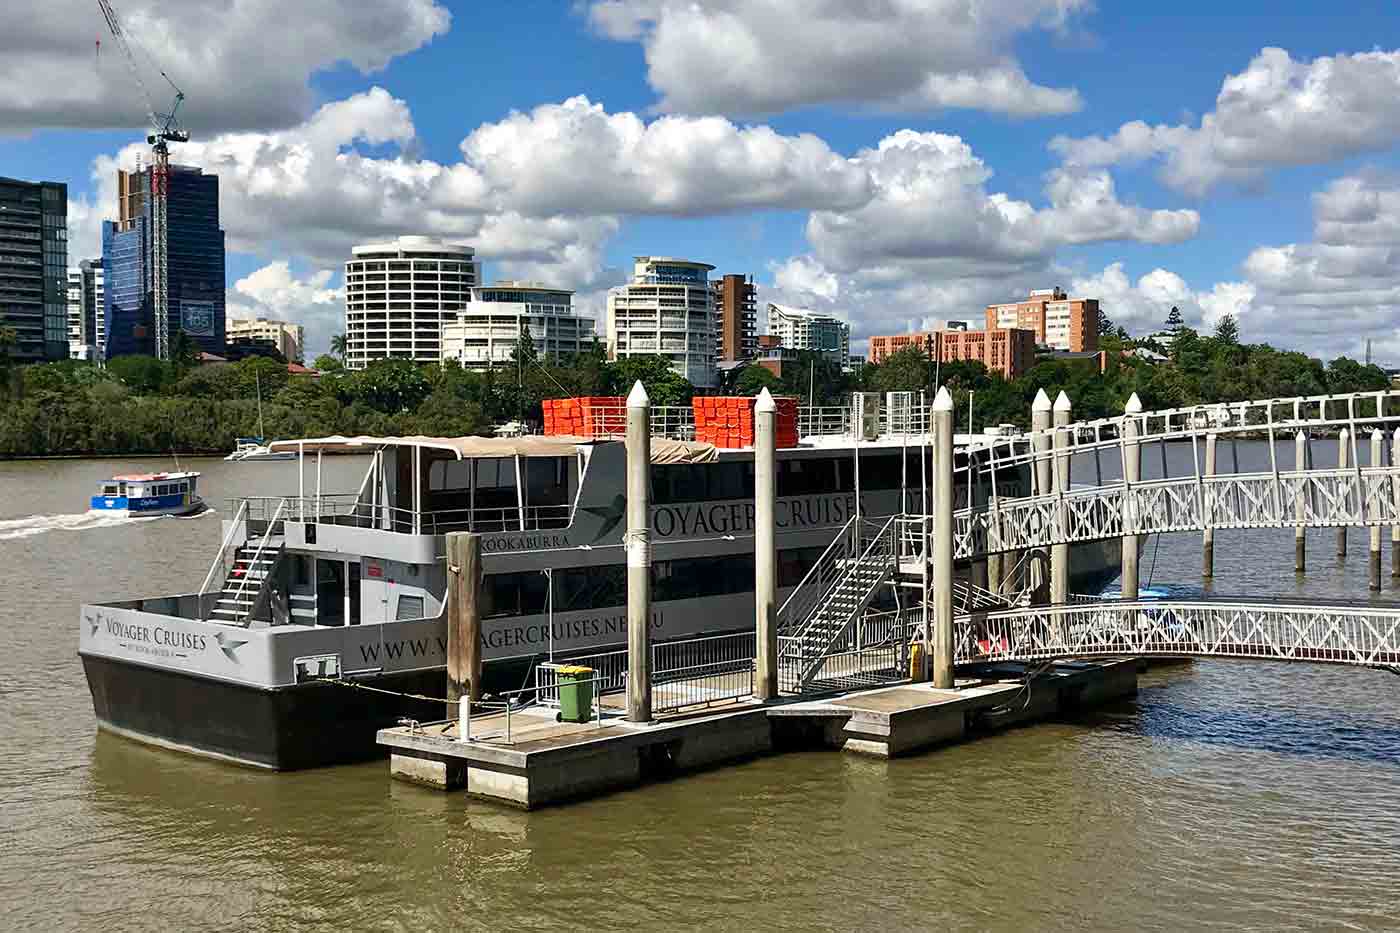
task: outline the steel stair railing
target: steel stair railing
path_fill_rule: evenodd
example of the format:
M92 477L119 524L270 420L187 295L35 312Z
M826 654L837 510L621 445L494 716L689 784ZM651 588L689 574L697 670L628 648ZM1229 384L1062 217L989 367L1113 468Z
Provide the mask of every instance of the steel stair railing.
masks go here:
M266 587L271 574L260 569L264 562L271 559L263 557L273 537L283 520L288 507L288 500L284 498L281 501L251 558L247 560L249 567L242 576L236 589L231 595L229 601L239 609L240 615L235 618L236 624L247 625L261 593ZM249 581L257 573L258 587L251 601L247 600L246 593Z
M894 532L897 516L888 519L857 558L847 562L839 580L828 589L821 601L794 632L784 639L779 658L780 666L797 667L796 677L786 678L800 690L807 687L820 670L826 656L850 631L880 587L892 578L896 565L898 546Z
M802 625L835 585L840 581L844 567L849 559L859 554L859 542L862 519L857 516L851 518L836 536L779 608L776 616L779 633L786 635Z
M217 573L222 569L226 576L228 568L227 558L228 550L237 535L239 528L246 520L249 508L249 500L243 499L239 507L204 580L198 592L198 614L200 621L208 621L210 613L205 609L205 597L209 592ZM223 583L221 578L220 583L221 588Z

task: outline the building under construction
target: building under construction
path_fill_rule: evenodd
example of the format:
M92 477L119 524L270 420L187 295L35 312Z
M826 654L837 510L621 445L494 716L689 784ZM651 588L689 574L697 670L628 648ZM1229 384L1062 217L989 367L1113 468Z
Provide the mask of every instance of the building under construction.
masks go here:
M168 304L166 328L172 347L183 332L197 348L218 354L225 345L225 232L220 228L218 178L194 167L170 166L167 200ZM133 172L118 171L118 219L103 224L103 257L106 273L107 357L132 354L161 355L157 345L152 167L146 167Z

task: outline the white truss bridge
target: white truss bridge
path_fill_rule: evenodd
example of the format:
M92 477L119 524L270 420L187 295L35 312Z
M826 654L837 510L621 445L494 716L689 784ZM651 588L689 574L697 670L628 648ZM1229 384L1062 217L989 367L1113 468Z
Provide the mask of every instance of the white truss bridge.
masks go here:
M1400 396L1400 392L1374 393L1244 402L1131 414L1088 422L1073 423L987 444L977 465L966 469L975 504L954 513L954 553L957 560L993 553L1133 535L1238 528L1316 528L1400 524ZM1204 450L1211 435L1231 443L1240 438L1267 442L1270 470L1257 472L1206 472ZM1313 438L1339 438L1346 464L1319 469L1313 462ZM1001 495L999 479L1028 468L1033 496ZM1160 475L1146 480L1128 479L1130 458L1154 468L1160 455ZM919 533L923 516L905 516L900 538L907 540ZM1280 465L1280 450L1288 450L1294 463ZM1104 480L1105 460L1113 477Z
M1029 607L961 616L955 623L956 660L960 663L995 661L1036 661L1070 657L1115 656L1188 656L1338 664L1400 671L1400 606L1382 607L1348 603L1326 603L1247 599L1213 599L1205 600L1087 601L1054 606Z
M1320 528L1400 524L1400 468L1387 466L1343 470L1339 469L1181 477L1136 483L1074 488L1062 493L1011 499L954 513L954 555L961 560L984 554L1133 535L1235 528ZM905 541L930 523L922 515L900 519Z
M1400 391L1247 402L1155 412L1139 412L988 441L962 467L973 506L954 510L954 556L961 561L1006 552L1028 554L1055 545L1150 534L1233 528L1307 528L1400 525ZM1100 656L1192 656L1331 663L1400 671L1400 606L1232 599L1123 601L1076 598L1062 605L1030 606L1025 592L996 594L960 583L955 586L954 657L958 664ZM925 626L922 596L890 612L872 614L869 607L882 588L912 593L911 579L924 574L934 516L905 514L879 524L853 519L779 610L780 680L785 691L835 689L907 677L910 645L920 640ZM1239 438L1268 441L1270 470L1221 472L1204 469L1204 447ZM1312 438L1336 442L1339 466L1319 469L1312 463ZM1159 476L1133 481L1129 462L1144 462L1160 450ZM1293 447L1292 469L1280 469L1279 450ZM1003 495L1024 488L1029 475L1032 496ZM1190 469L1179 467L1189 445ZM1092 465L1093 481L1081 474Z

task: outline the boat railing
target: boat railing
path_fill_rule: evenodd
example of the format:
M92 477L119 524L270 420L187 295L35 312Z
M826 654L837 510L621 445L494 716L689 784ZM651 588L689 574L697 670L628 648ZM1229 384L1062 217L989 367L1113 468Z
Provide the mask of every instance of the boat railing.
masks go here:
M822 436L840 436L849 434L851 425L851 409L847 406L803 406L798 409L798 432L801 437Z
M661 713L683 708L750 697L753 692L757 635L751 630L658 642L652 645L650 670L653 689L653 712ZM559 707L559 669L567 667L590 668L598 693L617 693L626 689L629 655L625 648L541 663L534 668L535 695L542 705Z
M250 580L255 580L257 585L256 593L261 593L270 574L261 568L273 537L281 531L281 524L287 509L287 500L283 499L274 514L248 563L250 569L241 576L237 588L231 595L231 604L242 607ZM249 605L239 621L246 623L256 608L256 605Z
M204 598L215 584L215 579L221 570L226 574L229 566L229 554L246 540L247 530L246 522L249 510L249 500L241 500L238 505L228 531L224 537L219 550L197 594L200 619L207 620L209 609L212 609L212 603L206 608ZM223 582L220 578L219 585Z
M415 511L361 500L354 493L319 496L230 500L230 509L235 508L234 501L248 504L248 519L252 528L259 530L281 520L362 528L402 533L433 535L462 531L489 533L567 529L572 520L573 508L570 504L528 505L522 511L518 506L488 507Z

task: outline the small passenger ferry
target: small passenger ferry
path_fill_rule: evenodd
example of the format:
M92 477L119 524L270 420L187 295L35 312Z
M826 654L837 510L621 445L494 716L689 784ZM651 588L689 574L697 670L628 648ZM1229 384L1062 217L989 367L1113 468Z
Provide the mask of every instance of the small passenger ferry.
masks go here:
M98 493L90 498L90 510L132 517L193 514L207 508L197 492L198 472L156 473L119 475L102 483Z
M284 439L270 446L298 453L298 487L282 497L235 499L223 519L223 542L200 588L81 607L79 649L101 729L157 745L277 770L323 765L379 755L374 732L405 717L438 721L448 714L444 703L413 698L445 695L447 533L466 531L480 535L483 684L488 691L520 688L538 662L626 648L626 451L617 437L361 437ZM653 639L656 643L752 630L754 615L754 451L686 440L680 431L652 441L650 482ZM818 434L815 415L797 445L777 450L777 572L780 604L852 522L880 522L921 509L931 485L931 438L856 400L832 430ZM1118 539L1071 547L1072 586L1093 593L1118 570ZM321 491L317 458L329 452L364 455L365 473L355 492ZM959 436L954 500L966 502L974 464L986 464L991 437ZM1030 470L1018 467L995 470L1002 495L1026 495Z

